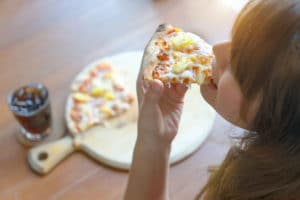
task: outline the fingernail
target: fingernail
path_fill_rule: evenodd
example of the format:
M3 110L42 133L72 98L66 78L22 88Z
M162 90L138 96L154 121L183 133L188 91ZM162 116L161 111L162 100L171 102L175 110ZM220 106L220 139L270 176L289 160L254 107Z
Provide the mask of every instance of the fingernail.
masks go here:
M156 93L160 93L161 89L161 88L158 84L154 83L152 83L151 86L152 90Z

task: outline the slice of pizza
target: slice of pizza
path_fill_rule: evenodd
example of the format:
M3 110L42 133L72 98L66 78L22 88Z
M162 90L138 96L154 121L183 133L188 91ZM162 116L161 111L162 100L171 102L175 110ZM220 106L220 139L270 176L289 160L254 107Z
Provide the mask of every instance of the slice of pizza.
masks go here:
M117 74L113 69L112 65L106 62L102 62L100 63L92 64L85 69L76 77L71 86L72 91L68 98L66 116L68 128L73 133L78 133L83 132L93 126L101 124L103 125L111 119L119 116L129 110L135 100L133 94L127 90L124 83L120 79Z
M211 65L213 57L212 47L197 35L187 32L168 24L162 24L158 29L150 41L145 50L142 67L144 67L144 79L149 80L158 79L165 83L181 83L189 85L193 83L199 84L208 83L211 78Z

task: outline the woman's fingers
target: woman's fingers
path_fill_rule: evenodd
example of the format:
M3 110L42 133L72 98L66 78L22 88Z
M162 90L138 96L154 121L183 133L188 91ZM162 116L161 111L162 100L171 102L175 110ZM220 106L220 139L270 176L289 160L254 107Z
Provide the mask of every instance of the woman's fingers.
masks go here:
M187 86L183 84L177 83L172 83L170 87L166 87L164 91L164 95L163 95L166 100L170 102L170 101L174 103L182 103L186 92L188 90L188 86Z
M184 84L176 83L174 84L173 85L173 86L177 95L180 97L178 98L183 98L185 94L188 89L188 86Z
M138 95L139 101L139 105L140 105L147 99L152 102L152 103L157 102L161 99L164 99L164 102L175 103L182 103L186 92L188 90L188 86L184 85L185 84L174 83L170 85L170 87L164 85L164 83L159 80L154 79L156 80L152 80L146 81L148 80L142 80L138 82L139 86L137 86Z

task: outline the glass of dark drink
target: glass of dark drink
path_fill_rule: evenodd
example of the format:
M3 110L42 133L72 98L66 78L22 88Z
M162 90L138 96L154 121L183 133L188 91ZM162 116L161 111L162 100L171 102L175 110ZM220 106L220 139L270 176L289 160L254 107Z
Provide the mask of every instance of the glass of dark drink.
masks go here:
M51 131L51 123L52 125L50 102L49 93L47 89L43 84L39 83L32 83L25 86L21 87L14 91L9 94L8 99L8 105L10 109L21 126L21 132L22 137L29 141L36 142L41 141L49 135Z

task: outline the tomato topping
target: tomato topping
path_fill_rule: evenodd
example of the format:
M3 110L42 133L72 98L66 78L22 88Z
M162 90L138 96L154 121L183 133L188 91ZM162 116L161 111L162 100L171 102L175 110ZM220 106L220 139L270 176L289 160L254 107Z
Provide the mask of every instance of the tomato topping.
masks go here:
M130 94L127 96L127 101L130 105L131 104L134 102L134 96Z
M192 67L192 71L193 69L194 74L198 74L199 72L199 68L197 67Z
M174 32L178 32L177 29L174 28L169 30L168 29L167 34L170 34Z
M92 77L96 77L98 73L99 72L95 69L94 69L90 71L90 76Z
M177 80L174 76L171 80L171 83L176 83L177 81Z
M188 78L184 78L183 81L184 84L189 84L190 83L190 79Z
M105 63L101 63L97 65L97 69L100 71L112 71L112 68L109 64Z
M159 55L158 53L157 58L161 61L165 61L169 60L169 58L168 54L167 54L161 50L160 49Z
M113 86L114 88L117 92L121 92L124 91L124 87L120 85L116 84Z
M155 71L153 71L152 75L154 79L159 79L160 75L159 72Z

